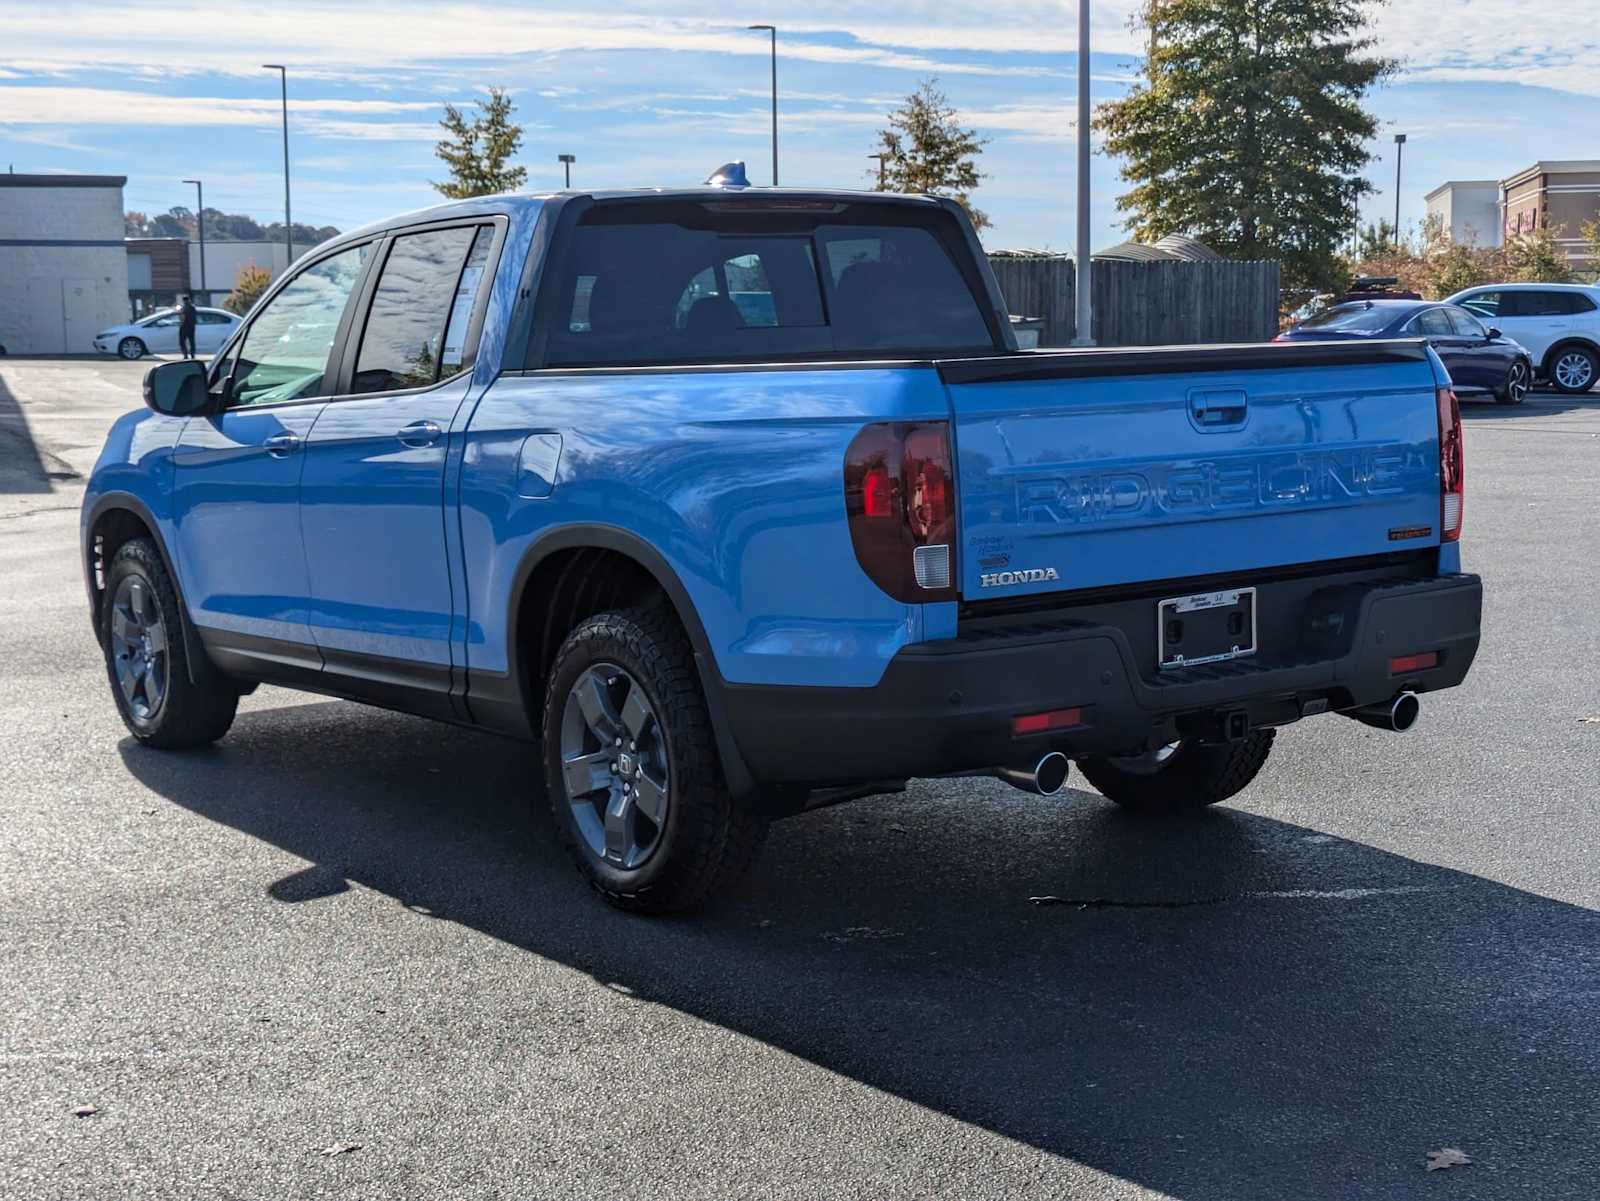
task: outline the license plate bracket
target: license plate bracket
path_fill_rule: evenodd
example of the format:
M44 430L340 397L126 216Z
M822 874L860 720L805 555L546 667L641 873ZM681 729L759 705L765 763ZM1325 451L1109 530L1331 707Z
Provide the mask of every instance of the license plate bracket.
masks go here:
M1256 588L1250 587L1213 591L1158 601L1158 669L1168 670L1236 659L1255 654L1257 649Z

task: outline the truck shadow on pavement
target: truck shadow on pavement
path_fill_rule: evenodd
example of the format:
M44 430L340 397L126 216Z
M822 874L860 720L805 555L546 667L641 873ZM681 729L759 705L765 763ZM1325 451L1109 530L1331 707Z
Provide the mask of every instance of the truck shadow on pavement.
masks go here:
M58 464L47 465L41 456L21 407L4 381L0 378L0 493L49 493L52 489L52 479L71 479L74 473Z
M750 882L723 906L692 920L639 920L609 911L578 882L535 795L533 748L348 705L314 704L242 714L232 733L212 751L169 756L123 741L122 756L137 779L178 805L312 862L312 868L260 885L283 904L305 904L356 883L392 897L427 920L450 921L588 973L608 987L727 1028L933 1110L1186 1201L1420 1196L1425 1151L1461 1146L1476 1162L1446 1183L1479 1198L1526 1186L1545 1198L1592 1195L1597 1123L1592 1047L1600 966L1600 917L1594 912L1235 809L1168 824L1129 819L1089 792L1042 802L987 781L916 784L909 794L819 812L777 826ZM1021 1176L949 1193L1024 1191L1032 1181Z

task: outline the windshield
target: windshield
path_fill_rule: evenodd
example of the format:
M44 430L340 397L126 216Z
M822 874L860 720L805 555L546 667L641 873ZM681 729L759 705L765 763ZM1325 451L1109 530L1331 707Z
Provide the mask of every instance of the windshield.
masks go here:
M175 309L163 309L157 311L138 321L136 324L140 326L148 326L152 325L164 317L175 315L178 311Z
M1336 306L1304 322L1301 328L1311 330L1372 333L1384 329L1394 320L1395 314L1389 310L1364 303Z

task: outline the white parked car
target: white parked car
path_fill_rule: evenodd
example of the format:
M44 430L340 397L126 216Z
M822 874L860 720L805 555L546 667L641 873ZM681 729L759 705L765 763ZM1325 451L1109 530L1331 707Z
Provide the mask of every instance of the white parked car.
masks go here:
M1528 349L1537 373L1564 393L1585 393L1600 380L1600 285L1533 283L1509 283L1473 286L1449 297L1447 303L1458 304Z
M98 333L93 340L96 351L115 354L125 359L136 360L148 354L178 353L179 314L177 309L164 309L135 322L111 327ZM213 354L222 347L241 322L241 317L222 309L196 307L196 354L201 356Z

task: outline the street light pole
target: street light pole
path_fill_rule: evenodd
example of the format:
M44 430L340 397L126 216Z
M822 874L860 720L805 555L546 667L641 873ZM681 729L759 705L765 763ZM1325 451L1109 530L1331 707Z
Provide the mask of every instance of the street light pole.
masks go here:
M1090 0L1079 0L1078 46L1076 258L1074 346L1093 347L1092 314L1089 183L1091 110L1090 105Z
M774 187L778 186L778 101L776 55L776 27L769 24L756 24L748 26L751 31L760 30L769 31L771 38L771 112L772 134L771 138L772 160L772 181Z
M571 189L571 165L576 161L574 155L565 153L558 154L558 161L563 164L565 176L565 189Z
M1397 247L1400 242L1400 232L1401 172L1403 153L1403 148L1407 140L1407 135L1403 133L1398 133L1393 136L1396 147L1396 181L1394 231L1394 242Z
M871 158L876 159L878 163L879 181L878 191L886 191L886 162L892 156L887 152L879 152L867 155Z
M290 168L288 135L286 66L278 64L263 64L263 69L274 69L280 72L282 95L282 125L284 168L285 204L286 267L293 262L293 238L290 199Z
M203 205L203 189L201 180L183 180L182 182L194 184L197 190L197 207L196 212L198 228L198 241L199 247L201 292L206 298L206 303L210 304L210 296L206 281L206 265Z

